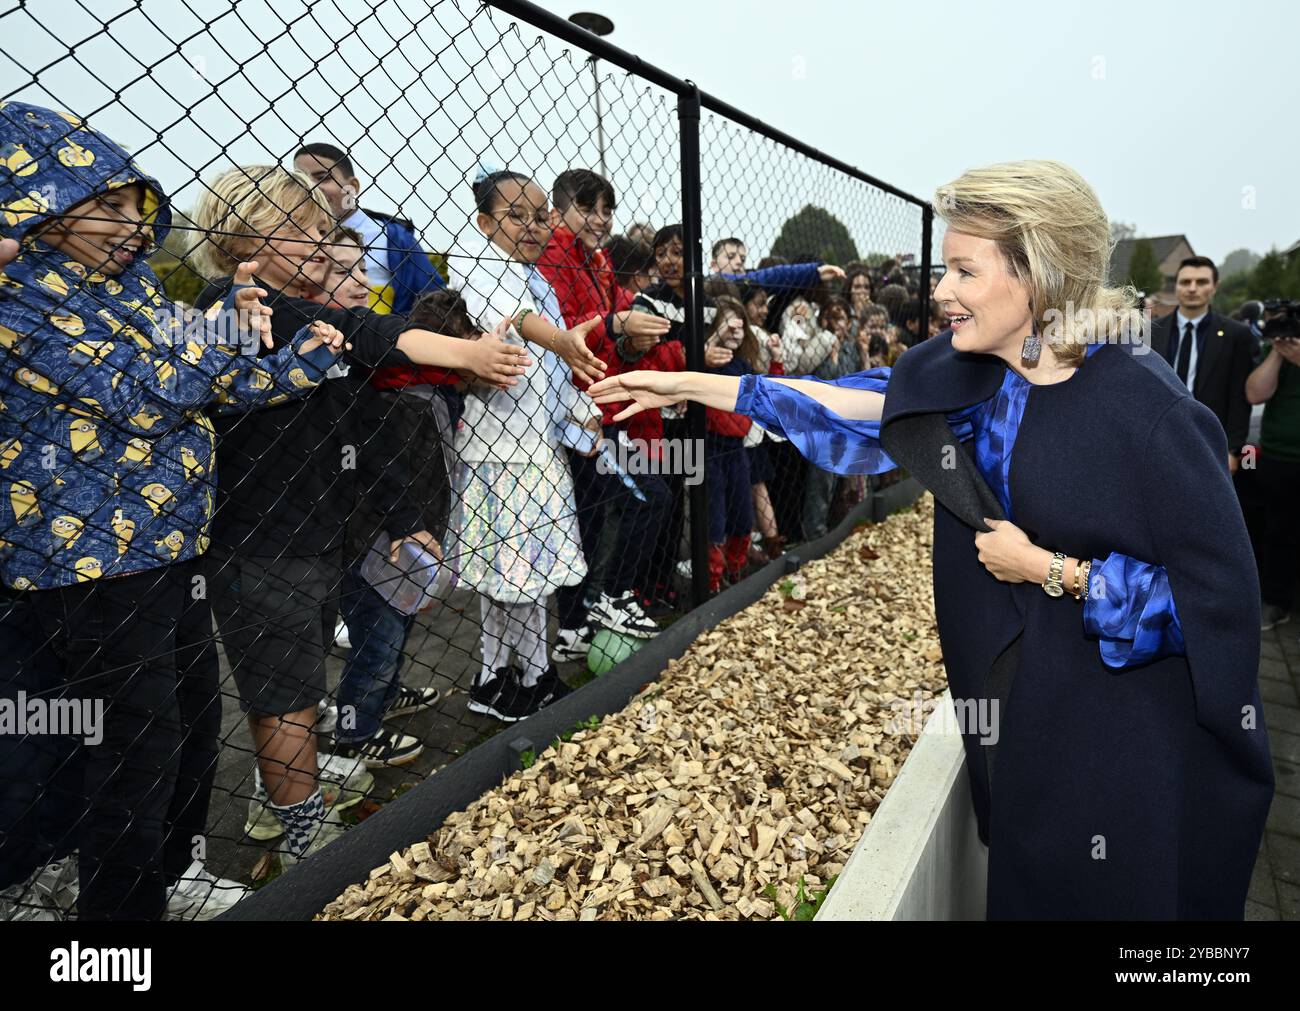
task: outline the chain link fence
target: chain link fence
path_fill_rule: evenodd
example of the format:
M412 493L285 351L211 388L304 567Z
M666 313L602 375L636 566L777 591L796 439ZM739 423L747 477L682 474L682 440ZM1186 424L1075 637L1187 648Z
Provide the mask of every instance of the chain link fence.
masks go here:
M928 204L818 152L531 4L401 0L342 6L329 0L203 4L107 1L66 6L15 4L0 10L0 174L5 236L20 242L0 285L0 553L5 587L0 622L0 916L35 919L209 916L493 733L586 682L723 586L832 525L872 487L811 469L788 444L729 413L664 407L621 420L586 394L588 351L615 372L690 368L833 377L885 364L928 331L932 217ZM255 308L243 280L266 292ZM256 278L233 275L256 259Z

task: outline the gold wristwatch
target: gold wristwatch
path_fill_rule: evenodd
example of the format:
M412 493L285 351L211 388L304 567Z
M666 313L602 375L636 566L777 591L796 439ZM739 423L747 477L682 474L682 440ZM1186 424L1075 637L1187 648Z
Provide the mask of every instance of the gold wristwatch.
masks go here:
M1066 556L1063 552L1055 552L1052 557L1047 579L1041 586L1049 596L1056 597L1062 596L1064 592L1063 581L1063 573Z

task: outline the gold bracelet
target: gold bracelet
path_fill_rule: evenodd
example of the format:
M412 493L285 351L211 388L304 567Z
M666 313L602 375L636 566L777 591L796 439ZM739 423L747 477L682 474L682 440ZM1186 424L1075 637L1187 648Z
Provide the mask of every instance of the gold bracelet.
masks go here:
M552 338L552 344L551 349L554 353L558 345L558 338L562 331L556 325Z
M1089 584L1091 572L1091 559L1087 559L1084 564L1084 572L1082 589L1082 593L1085 598L1089 595Z
M1072 581L1072 594L1076 600L1080 600L1080 575L1082 567L1082 561L1076 560Z

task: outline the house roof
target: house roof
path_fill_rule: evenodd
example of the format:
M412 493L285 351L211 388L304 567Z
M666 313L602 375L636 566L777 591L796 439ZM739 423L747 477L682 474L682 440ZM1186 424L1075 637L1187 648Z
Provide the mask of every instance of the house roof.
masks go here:
M1190 251L1192 246L1184 234L1153 237L1139 237L1121 240L1117 243L1111 257L1110 272L1110 284L1118 284L1127 279L1131 259L1136 243L1145 239L1151 242L1157 263L1162 263L1175 249L1181 243L1185 243Z

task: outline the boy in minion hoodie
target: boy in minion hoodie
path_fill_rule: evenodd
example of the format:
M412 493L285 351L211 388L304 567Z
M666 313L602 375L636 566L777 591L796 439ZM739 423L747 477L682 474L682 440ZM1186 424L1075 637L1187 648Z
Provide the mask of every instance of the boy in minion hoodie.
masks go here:
M169 227L170 213L159 183L139 170L121 147L68 114L18 102L0 102L0 237L18 240L19 254L0 272L0 578L28 601L39 638L51 644L77 697L102 703L101 715L83 750L85 813L78 830L81 919L154 919L165 913L206 916L242 897L243 887L212 877L191 854L205 824L221 717L218 678L203 565L212 517L216 471L214 429L204 409L218 403L244 409L304 395L320 382L342 344L342 334L322 322L300 329L290 345L259 359L239 352L270 331L262 290L249 285L256 264L243 264L235 287L216 313L186 320L163 296L145 257Z

